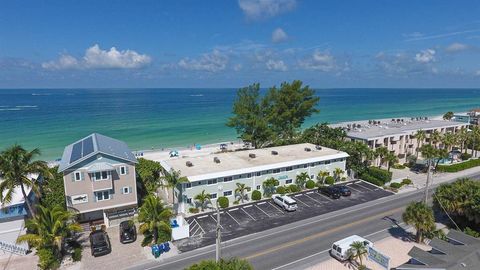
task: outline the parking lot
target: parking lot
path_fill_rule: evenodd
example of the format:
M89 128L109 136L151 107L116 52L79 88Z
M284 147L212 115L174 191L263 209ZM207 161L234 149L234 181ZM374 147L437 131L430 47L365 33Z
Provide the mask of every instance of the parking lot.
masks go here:
M272 199L231 207L220 212L220 221L222 232L222 240L227 240L305 219L370 201L394 194L369 183L359 180L346 183L351 191L351 196L334 200L314 190L310 190L289 196L297 202L298 208L295 212L286 212L275 204ZM215 230L217 222L217 214L213 212L188 217L187 220L190 225L190 238L176 242L179 250L186 251L215 243Z

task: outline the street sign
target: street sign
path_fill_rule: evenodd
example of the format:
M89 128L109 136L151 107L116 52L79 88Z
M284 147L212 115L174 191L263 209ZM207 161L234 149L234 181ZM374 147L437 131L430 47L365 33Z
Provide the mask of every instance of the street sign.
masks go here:
M368 249L368 259L375 262L376 263L382 267L387 270L389 270L389 266L390 258L374 248L369 246Z

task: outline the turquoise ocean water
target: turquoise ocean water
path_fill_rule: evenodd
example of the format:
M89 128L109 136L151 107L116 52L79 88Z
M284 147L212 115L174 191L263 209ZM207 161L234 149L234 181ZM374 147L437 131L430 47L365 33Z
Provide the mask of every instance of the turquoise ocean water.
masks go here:
M97 132L126 141L133 150L185 146L196 143L203 144L236 139L235 131L225 126L226 119L230 116L232 103L235 99L236 89L0 89L0 150L14 143L18 143L29 149L36 147L42 150L42 159L52 160L61 156L64 146L93 132ZM321 89L316 91L320 99L319 108L321 112L307 120L306 126L319 122L337 122L350 120L373 119L407 116L429 116L442 114L447 111L465 111L480 106L480 89Z

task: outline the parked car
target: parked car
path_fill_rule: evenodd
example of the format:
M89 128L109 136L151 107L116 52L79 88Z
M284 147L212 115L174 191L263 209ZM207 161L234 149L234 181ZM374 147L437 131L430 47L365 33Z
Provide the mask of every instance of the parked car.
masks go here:
M134 242L136 241L137 235L136 227L133 221L132 220L128 220L120 223L119 229L120 237L120 242L124 244Z
M351 191L350 190L347 186L342 185L340 186L336 186L336 187L342 196L349 196L351 195Z
M328 196L329 197L333 199L337 199L341 197L341 193L340 192L336 187L332 186L327 186L329 187L320 187L318 191L323 194Z
M354 242L361 242L366 248L371 247L373 247L373 243L370 241L357 235L353 235L338 241L332 244L330 251L331 256L341 261L349 260L352 255L351 248L351 244Z
M295 211L297 208L298 207L296 201L285 195L276 194L272 195L272 197L273 200L277 205L281 207L286 211Z
M111 244L107 233L101 230L98 230L91 233L90 232L89 240L90 238L91 252L92 256L96 257L108 254L111 252Z

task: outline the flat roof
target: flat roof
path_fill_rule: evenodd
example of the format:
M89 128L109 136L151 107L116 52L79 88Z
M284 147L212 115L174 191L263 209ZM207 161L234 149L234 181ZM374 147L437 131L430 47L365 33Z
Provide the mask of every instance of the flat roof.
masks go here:
M191 181L196 181L240 174L283 167L312 162L348 157L347 153L321 146L321 149L317 149L315 145L308 143L298 144L258 149L219 153L214 153L204 156L171 158L159 161L166 170L180 170L182 176L186 176ZM187 166L186 162L191 162L193 166ZM219 163L214 162L215 157L219 159ZM278 155L273 155L271 151L276 151ZM255 158L251 158L249 154L255 154ZM305 151L307 147L311 151Z
M427 119L417 120L416 118L395 118L395 122L391 119L373 120L381 123L378 124L369 123L369 120L345 122L330 125L330 127L341 127L346 129L347 135L348 137L366 140L381 138L387 136L392 136L409 135L414 133L418 130L427 130L439 128L443 128L467 126L469 125L468 123L442 120L433 120ZM359 125L361 126L353 129L352 124ZM348 129L348 125L350 125L350 129Z

